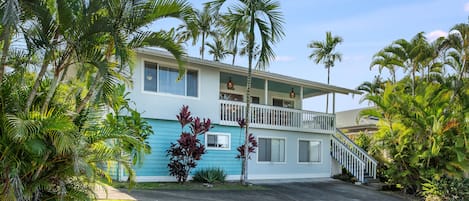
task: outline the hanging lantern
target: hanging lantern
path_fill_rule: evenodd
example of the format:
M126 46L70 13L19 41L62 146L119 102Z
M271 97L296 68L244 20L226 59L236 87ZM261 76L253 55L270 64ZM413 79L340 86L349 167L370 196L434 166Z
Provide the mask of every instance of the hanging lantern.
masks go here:
M234 84L231 79L231 77L230 77L228 82L226 84L228 90L234 90Z
M296 95L293 88L292 87L290 94L289 93L290 98L295 98Z

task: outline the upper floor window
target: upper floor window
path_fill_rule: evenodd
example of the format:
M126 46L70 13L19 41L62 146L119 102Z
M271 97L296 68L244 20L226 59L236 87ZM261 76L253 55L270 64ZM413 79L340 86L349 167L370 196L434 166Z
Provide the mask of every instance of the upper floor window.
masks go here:
M184 76L180 81L176 81L178 76L178 69L167 67L161 66L155 63L144 61L144 90L147 91L166 93L177 95L185 96L198 97L198 71L194 70L187 70Z
M228 93L224 92L220 92L220 100L238 101L243 101L243 95L237 94Z
M272 105L275 106L289 108L294 108L294 101L292 100L287 100L283 99L273 98L272 101Z
M256 104L260 104L260 98L257 96L251 96L251 103Z

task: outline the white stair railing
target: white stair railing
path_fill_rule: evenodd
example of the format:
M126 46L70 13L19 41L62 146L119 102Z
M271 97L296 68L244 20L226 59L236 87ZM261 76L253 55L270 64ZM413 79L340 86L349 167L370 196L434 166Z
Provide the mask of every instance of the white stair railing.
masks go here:
M365 162L362 160L337 138L334 136L332 136L331 145L331 153L332 157L336 159L338 162L340 164L346 169L353 175L361 182L364 183L365 181Z
M338 129L337 130L334 137L344 145L361 160L365 163L365 171L368 175L368 176L372 177L376 180L376 171L378 163L378 162L365 151L357 145L354 142Z

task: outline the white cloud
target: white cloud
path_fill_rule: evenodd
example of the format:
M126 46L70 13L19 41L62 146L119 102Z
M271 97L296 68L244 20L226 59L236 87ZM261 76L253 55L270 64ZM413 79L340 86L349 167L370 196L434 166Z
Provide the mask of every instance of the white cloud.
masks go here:
M469 2L468 2L464 4L464 10L465 12L469 12Z
M275 61L280 62L285 62L294 61L295 59L294 57L288 56L276 56Z
M425 35L426 36L428 41L433 41L440 37L446 37L448 34L448 32L440 30L435 30L430 32Z

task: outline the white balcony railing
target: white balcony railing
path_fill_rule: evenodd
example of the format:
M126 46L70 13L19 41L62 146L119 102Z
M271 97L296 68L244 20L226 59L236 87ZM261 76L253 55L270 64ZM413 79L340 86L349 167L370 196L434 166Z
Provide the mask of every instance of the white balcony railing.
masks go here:
M335 133L335 115L317 112L278 107L255 104L251 104L250 115L250 126L257 128L286 129L312 131L310 132ZM238 125L237 120L245 118L246 104L242 102L220 100L220 123L224 125Z

